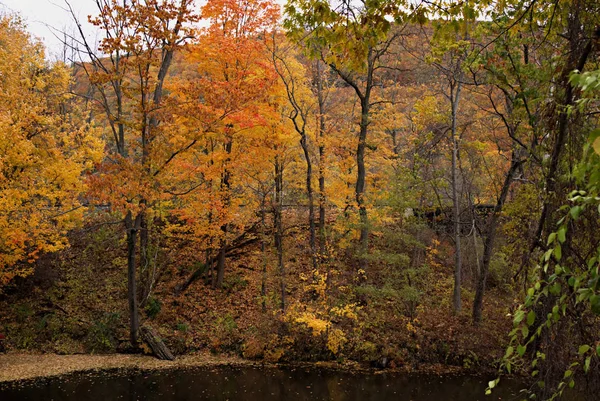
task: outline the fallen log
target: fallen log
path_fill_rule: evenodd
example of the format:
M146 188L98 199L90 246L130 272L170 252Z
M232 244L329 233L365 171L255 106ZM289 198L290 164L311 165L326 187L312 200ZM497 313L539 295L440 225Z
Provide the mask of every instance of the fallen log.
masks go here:
M156 357L161 360L166 360L173 361L175 358L171 352L162 340L154 329L148 326L143 326L140 330L140 334L142 339L150 348Z
M203 276L207 269L207 265L215 263L214 262L215 257L211 257L207 263L202 263L199 268L189 275L185 282L178 284L175 288L175 293L174 291L175 296L178 296L187 289L190 285Z

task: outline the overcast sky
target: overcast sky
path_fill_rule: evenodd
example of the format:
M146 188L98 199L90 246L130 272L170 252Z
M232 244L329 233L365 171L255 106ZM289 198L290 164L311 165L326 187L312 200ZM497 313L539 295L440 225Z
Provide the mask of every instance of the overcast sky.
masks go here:
M48 57L51 59L56 59L60 53L62 48L60 39L56 38L55 35L62 36L60 32L64 31L72 33L74 29L74 25L71 18L64 0L0 0L0 13L17 13L22 16L27 24L29 31L35 36L41 39L46 45L48 49ZM78 18L83 22L86 29L86 33L91 41L95 43L95 30L87 25L87 16L97 14L97 9L93 0L68 0Z

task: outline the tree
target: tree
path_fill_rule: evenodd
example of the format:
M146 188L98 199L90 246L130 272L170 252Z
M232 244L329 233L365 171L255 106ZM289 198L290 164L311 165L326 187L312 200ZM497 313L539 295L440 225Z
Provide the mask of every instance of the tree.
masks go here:
M137 250L138 232L140 243L140 265L144 268L148 266L147 254L148 232L147 213L161 197L160 176L175 157L188 148L184 146L165 155L161 147L168 139L168 134L160 128L161 117L168 115L163 108L164 85L176 51L193 33L190 24L198 20L192 9L193 0L135 0L120 2L113 0L96 0L99 15L88 20L105 35L100 42L97 53L88 42L72 8L71 13L78 27L80 36L77 40L82 57L78 65L95 91L92 101L102 112L108 127L111 147L106 158L90 178L90 195L95 202L109 204L112 210L122 216L127 237L128 293L130 320L130 340L133 347L137 345L139 327L137 281Z
M359 242L360 254L360 266L364 271L367 265L369 225L366 190L366 177L365 158L372 106L381 102L373 100L373 93L377 86L377 72L384 68L383 59L390 46L400 35L400 29L391 31L392 25L388 17L400 19L402 13L398 2L379 1L356 5L350 2L345 2L335 5L327 1L293 0L286 5L286 19L284 25L293 39L305 43L308 54L322 59L349 86L353 89L360 107L358 142L356 153L356 168L355 199L360 218Z
M514 315L514 329L511 333L511 343L506 352L503 366L510 371L532 358L533 375L539 379L539 386L532 391L540 398L553 399L561 395L566 386L575 387L574 375L582 371L581 382L585 387L583 394L592 397L597 393L598 370L593 368L597 355L590 344L595 341L598 328L597 307L597 235L598 217L595 213L597 198L597 156L594 146L596 142L597 111L589 110L597 96L594 83L597 72L586 72L597 54L598 32L598 3L589 1L575 1L567 3L533 2L527 3L527 12L521 14L509 9L505 21L510 26L541 26L544 32L532 35L523 47L528 50L534 46L537 52L543 52L552 68L545 71L543 82L547 84L545 118L537 123L542 124L546 137L539 145L542 177L539 181L542 204L528 249L528 255L542 254L534 271L534 285L527 290L523 303ZM521 9L521 4L510 4L517 9ZM574 70L584 73L572 76Z
M483 300L489 268L499 224L511 187L518 175L523 175L525 164L530 163L538 170L541 165L538 149L543 135L540 131L539 121L543 112L543 103L539 101L548 89L548 83L542 83L540 77L545 74L541 57L530 49L530 43L532 39L506 29L507 20L501 23L501 13L495 17L499 22L498 26L485 26L486 35L495 39L494 45L481 54L479 64L483 67L488 87L486 94L490 105L489 113L501 121L504 128L505 135L510 144L510 165L504 172L504 177L494 209L486 224L481 272L477 280L476 291L473 307L473 322L478 325L482 318ZM530 254L523 254L522 259L528 258Z
M470 40L479 12L472 1L457 3L435 2L431 3L429 12L433 19L437 16L439 20L434 23L436 30L432 43L432 59L434 64L440 71L447 81L447 91L443 94L448 99L450 106L450 126L449 133L452 146L451 180L453 209L453 219L455 254L453 304L455 311L460 311L462 306L461 297L462 271L461 228L461 202L459 169L460 159L460 139L458 131L458 123L459 109L461 105L463 86L468 83L464 69L468 57L474 50Z
M313 270L318 269L318 261L316 245L316 232L314 203L312 150L310 144L311 130L315 106L305 80L305 73L299 63L294 59L293 48L286 45L282 49L274 34L273 39L272 59L274 67L284 86L290 106L290 111L288 117L292 122L295 130L300 136L300 144L302 148L306 165L306 176L305 183L308 202L309 242ZM322 131L320 120L324 117L319 117L319 131ZM324 242L322 233L320 242ZM319 104L323 103L321 98Z
M61 63L52 65L45 61L43 45L30 37L23 22L17 17L0 15L0 247L0 290L14 278L28 276L33 270L33 263L42 253L58 251L68 246L67 232L78 225L81 221L85 207L81 196L85 189L82 176L90 171L101 155L102 145L95 130L74 114L68 116L63 113L66 104L71 101L71 96L67 94L71 80L69 69Z
M514 328L510 333L511 341L503 360L503 367L509 371L515 366L522 366L528 353L532 356L532 376L538 378L538 388L532 391L548 399L560 398L567 388L577 387L584 398L592 400L597 395L600 358L598 330L600 323L600 259L598 239L574 235L581 232L596 231L599 223L600 197L600 130L592 128L583 147L583 158L573 170L576 184L579 189L573 190L557 213L560 217L546 242L548 248L540 259L538 267L539 274L513 318ZM598 99L600 70L580 73L576 70L570 75L570 84L583 90L585 100L573 112L590 112L588 100ZM544 347L535 346L541 342L555 342L564 335L568 335L568 344L559 344L559 350L549 344ZM545 316L539 314L539 305L550 305L550 312ZM498 384L498 380L491 382L489 391ZM584 257L577 251L587 251ZM592 113L596 113L598 108L592 108ZM570 254L581 255L574 258ZM565 347L570 351L564 354Z
M272 102L277 78L269 59L265 39L277 23L280 8L271 1L225 1L215 0L207 3L202 10L202 17L209 20L210 25L202 31L197 41L190 46L186 61L191 68L183 73L189 75L172 87L173 93L181 106L175 114L179 126L188 138L193 138L195 149L180 165L182 177L187 177L178 186L191 189L181 191L185 196L176 213L187 223L175 229L207 249L206 266L216 261L216 273L212 286L220 288L224 280L226 256L234 239L243 236L245 229L256 226L252 195L245 186L242 165L252 166L253 145L263 142L259 139L270 134L269 119L273 111ZM217 256L208 256L215 249Z

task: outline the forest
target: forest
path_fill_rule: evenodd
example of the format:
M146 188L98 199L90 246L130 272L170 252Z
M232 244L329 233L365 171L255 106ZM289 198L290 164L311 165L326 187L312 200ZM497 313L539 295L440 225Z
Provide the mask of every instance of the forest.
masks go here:
M73 29L61 32L62 54L53 61L19 14L0 13L0 352L7 355L144 354L167 360L205 352L267 363L328 363L385 370L491 372L494 378L511 374L526 383L523 399L560 399L564 392L597 401L600 387L600 5L597 0L286 0L206 0L93 0L98 12L82 20L65 1ZM492 395L504 380L485 381ZM84 27L94 27L100 35L91 41Z

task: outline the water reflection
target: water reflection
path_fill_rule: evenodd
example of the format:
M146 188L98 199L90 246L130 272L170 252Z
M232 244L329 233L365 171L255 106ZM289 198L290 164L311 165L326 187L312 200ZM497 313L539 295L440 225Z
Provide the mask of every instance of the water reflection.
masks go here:
M390 400L413 401L465 401L518 400L518 386L514 383L504 381L502 386L490 396L484 396L487 380L471 377L445 377L414 375L374 374L356 374L323 370L291 369L225 368L210 369L178 370L168 372L90 375L73 375L59 379L48 379L19 388L0 388L0 401L115 401L119 400L136 401L231 401L235 400L254 401L360 401L386 401Z

